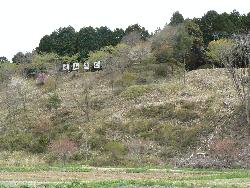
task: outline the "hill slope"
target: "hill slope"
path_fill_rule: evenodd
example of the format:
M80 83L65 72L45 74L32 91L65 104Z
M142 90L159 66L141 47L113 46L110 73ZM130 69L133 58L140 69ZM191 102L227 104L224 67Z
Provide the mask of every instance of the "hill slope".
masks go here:
M115 80L104 72L70 74L66 75L49 76L43 86L37 86L35 80L13 77L9 84L2 86L1 97L1 120L0 149L7 151L23 151L42 157L41 161L52 162L60 160L67 161L76 161L97 166L116 165L130 166L145 165L159 165L166 164L183 166L213 166L218 167L249 166L248 128L244 124L244 115L232 82L224 69L206 69L187 72L186 81L184 85L182 77L167 79L160 78L155 81L149 81L153 71L126 72L122 75L116 75Z

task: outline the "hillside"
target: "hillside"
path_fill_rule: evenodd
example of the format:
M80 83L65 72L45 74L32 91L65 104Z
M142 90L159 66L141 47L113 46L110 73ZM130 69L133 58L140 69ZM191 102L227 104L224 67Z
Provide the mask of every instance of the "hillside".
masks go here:
M105 71L98 72L61 74L48 76L44 85L38 85L34 79L24 79L18 76L12 78L8 84L2 85L0 117L1 121L0 147L2 151L0 155L0 164L4 165L15 164L36 164L65 162L86 164L97 166L142 166L161 165L203 167L249 167L249 152L248 140L249 128L245 126L245 118L231 79L225 69L201 69L188 72L186 76L186 83L184 84L182 76L175 76L167 79L162 77L155 79L153 69L147 69L136 65L117 77L113 81ZM26 162L21 162L20 158L26 158Z

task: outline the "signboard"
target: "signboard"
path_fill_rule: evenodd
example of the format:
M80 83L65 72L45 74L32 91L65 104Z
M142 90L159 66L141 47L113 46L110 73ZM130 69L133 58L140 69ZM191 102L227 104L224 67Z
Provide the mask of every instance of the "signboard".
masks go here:
M89 63L87 62L85 62L83 66L85 68L83 69L87 71L91 68L89 68Z
M69 64L63 64L63 71L69 71L70 69L70 68Z
M73 63L72 70L73 71L79 70L79 63Z
M101 62L99 60L98 62L94 62L94 69L100 69L101 67Z

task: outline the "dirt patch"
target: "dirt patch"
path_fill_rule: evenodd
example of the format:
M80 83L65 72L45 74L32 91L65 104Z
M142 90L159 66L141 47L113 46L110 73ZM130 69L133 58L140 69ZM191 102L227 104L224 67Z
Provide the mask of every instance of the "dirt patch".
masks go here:
M165 180L172 180L177 179L181 177L191 177L194 175L192 174L173 173L155 172L132 173L122 172L118 172L110 171L112 172L105 171L83 172L57 172L50 171L46 172L4 172L0 173L0 181L42 181L51 182L64 181L62 182L69 181L92 181L115 180Z

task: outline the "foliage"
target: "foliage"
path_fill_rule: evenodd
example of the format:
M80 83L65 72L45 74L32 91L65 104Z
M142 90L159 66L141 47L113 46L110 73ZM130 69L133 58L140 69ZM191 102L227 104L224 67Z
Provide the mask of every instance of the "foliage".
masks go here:
M73 156L74 152L76 152L77 148L76 144L74 142L67 138L59 138L58 140L54 140L50 145L49 147L49 151L57 158L63 160L64 162L69 159L69 158Z
M212 61L215 65L220 66L226 65L225 64L226 58L227 58L229 54L231 54L233 46L233 41L231 40L225 39L221 39L219 40L213 41L209 43L208 48L208 50L206 54L210 61Z
M210 146L210 150L211 154L215 156L217 158L219 158L226 161L228 163L225 165L230 166L231 166L234 159L235 161L236 156L239 155L239 149L237 149L237 144L235 140L231 138L225 138L223 139L214 139L211 144Z
M209 10L201 19L194 19L194 20L200 27L203 34L203 38L206 45L207 45L212 41L216 39L219 39L231 36L234 34L239 33L243 33L249 31L249 26L247 20L249 16L244 15L240 15L239 11L233 10L230 14L226 13L222 13L220 14L213 10Z
M46 105L49 110L55 109L56 110L60 107L62 102L58 95L59 94L54 93L53 94L49 96L47 105Z
M166 63L170 62L174 59L180 62L185 64L184 60L185 60L188 55L190 55L192 45L194 40L192 35L189 35L192 34L193 34L190 27L189 28L189 30L186 28L184 24L180 24L176 26L167 26L161 31L154 36L152 44L152 49L157 61L160 63ZM187 25L188 27L190 25L188 23ZM187 32L190 31L190 33L191 34Z
M160 64L156 67L154 69L154 73L157 78L170 78L173 74L173 65L166 64L164 63L165 64Z
M0 63L4 63L9 62L7 58L5 56L1 56L3 57L0 57Z
M18 53L14 55L12 59L13 63L18 64L32 63L32 53L28 52L24 54L25 53L19 52Z
M1 63L0 66L0 83L3 83L9 80L16 71L17 69L17 65L12 63Z
M105 143L104 149L111 154L113 160L117 160L118 159L123 155L124 155L126 150L125 146L121 143L115 141L112 141L108 142L106 145Z
M137 24L133 24L133 25L128 26L125 31L125 34L127 34L135 32L139 33L139 36L140 34L142 40L146 40L150 35L148 31L143 27L141 27L141 26Z
M169 25L175 26L184 22L184 18L183 18L182 14L179 13L179 11L175 11L177 12L174 12L170 20L170 21Z

